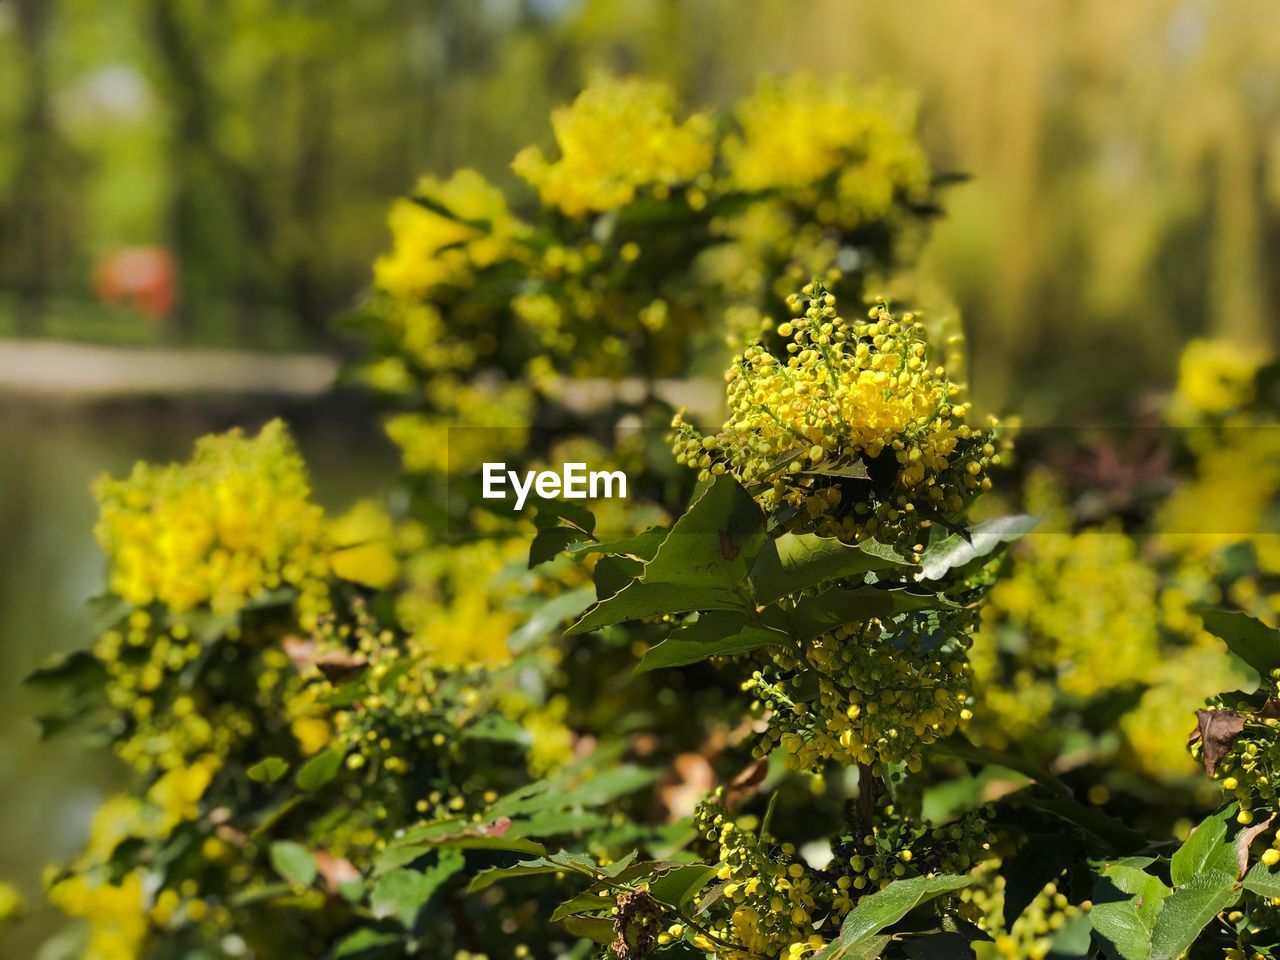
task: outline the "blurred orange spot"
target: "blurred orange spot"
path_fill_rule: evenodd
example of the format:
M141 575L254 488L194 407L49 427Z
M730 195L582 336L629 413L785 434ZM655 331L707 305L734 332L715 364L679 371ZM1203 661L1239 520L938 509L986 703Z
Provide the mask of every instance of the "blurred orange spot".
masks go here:
M172 310L176 300L176 262L167 251L159 247L145 246L120 249L104 256L97 264L94 275L94 289L99 300L106 305L130 305L149 320L161 320Z

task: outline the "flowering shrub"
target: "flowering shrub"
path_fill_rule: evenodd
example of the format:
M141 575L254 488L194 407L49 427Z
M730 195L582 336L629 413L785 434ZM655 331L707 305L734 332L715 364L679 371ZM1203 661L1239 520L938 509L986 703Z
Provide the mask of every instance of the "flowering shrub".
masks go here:
M975 427L957 370L958 342L940 339L926 311L868 298L871 280L887 282L932 209L931 177L905 99L842 82L805 77L766 82L728 113L682 115L669 91L650 82L602 80L553 116L554 155L531 147L513 165L537 197L509 198L474 172L424 180L391 210L392 248L378 263L363 326L372 348L358 375L388 396L387 431L404 452L405 477L393 496L331 517L310 500L306 470L281 423L202 440L188 464L146 467L97 487L108 570L94 645L32 676L63 696L44 729L88 728L133 767L133 786L102 804L83 855L49 876L48 900L83 923L82 956L98 959L207 957L682 958L1125 957L1274 955L1274 810L1280 634L1244 614L1196 605L1229 602L1266 617L1274 614L1270 543L1255 532L1207 546L1170 527L1178 502L1149 510L1150 541L1131 541L1115 519L1019 542L1037 520L983 507L1008 458L1009 439L995 422ZM538 499L529 517L496 511L469 483L484 457L520 453L532 464L577 458L627 467L635 493L624 502ZM1171 417L1205 418L1206 434L1185 452L1195 483L1216 483L1217 454L1240 447L1229 426L1267 421L1267 368L1227 363L1228 375L1203 374L1192 358ZM690 379L724 361L726 416L706 431L659 396L661 378ZM1078 527L1065 493L1037 478L1026 492L1051 529ZM1194 754L1227 796L1187 788L1185 737L1200 708ZM1264 678L1261 690L1202 701L1242 676L1214 635ZM1181 847L1172 843L1173 819L1213 810ZM626 426L672 424L668 449ZM612 392L584 411L574 392L603 382ZM1164 816L1133 813L1169 788ZM1276 489L1248 501L1270 510Z

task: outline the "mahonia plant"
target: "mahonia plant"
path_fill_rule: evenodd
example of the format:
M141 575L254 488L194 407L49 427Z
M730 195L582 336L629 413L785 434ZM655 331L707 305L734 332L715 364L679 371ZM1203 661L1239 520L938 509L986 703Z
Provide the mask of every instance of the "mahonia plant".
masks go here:
M522 150L512 168L530 190L508 194L472 170L423 180L390 210L391 249L377 261L362 325L371 350L357 377L387 395L386 431L403 452L404 475L390 495L333 516L314 501L303 461L283 424L202 439L189 463L139 468L97 485L107 572L93 644L31 677L63 698L41 722L46 735L84 728L126 762L132 779L99 807L83 854L48 874L48 901L81 923L73 951L91 960L233 957L825 960L936 957L1276 957L1279 853L1273 822L1280 699L1274 542L1259 534L1280 489L1265 425L1275 423L1275 371L1214 345L1189 348L1169 423L1197 426L1178 453L1189 478L1144 516L1151 540L1129 540L1132 517L1077 521L1069 495L1022 499L1066 524L1009 550L1036 522L983 498L1011 457L1003 429L975 425L956 362L963 349L927 312L865 297L919 247L938 193L908 97L832 77L770 78L727 110L685 113L662 84L602 77L551 119L553 145ZM577 459L626 469L634 489L625 502L539 501L515 518L485 504L467 475L483 460L520 454L533 466ZM667 448L631 428L671 423L665 377L688 389L729 355L723 420L705 433L679 413ZM1206 503L1236 511L1239 529L1193 539L1184 534ZM1258 690L1202 698L1243 678L1216 638L1265 681ZM1186 790L1185 731L1201 708L1191 753L1209 776ZM0 885L0 924L22 909Z

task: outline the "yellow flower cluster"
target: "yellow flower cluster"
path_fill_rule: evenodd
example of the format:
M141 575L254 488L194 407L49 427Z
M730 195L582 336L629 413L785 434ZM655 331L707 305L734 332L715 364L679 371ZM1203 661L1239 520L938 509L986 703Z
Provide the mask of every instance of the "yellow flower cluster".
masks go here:
M929 189L930 173L927 157L914 135L916 108L913 100L884 88L869 89L857 86L847 79L832 80L801 73L784 79L766 80L734 110L742 135L729 137L723 147L732 186L740 191L776 191L814 212L819 221L851 228L889 215L900 199L922 200Z
M759 835L739 826L710 804L702 804L697 811L697 828L717 846L724 907L716 910L705 931L686 931L681 923L670 928L659 939L660 943L682 938L688 933L693 946L727 960L748 960L752 957L776 957L796 944L823 943L815 928L824 915L839 921L852 907L857 891L869 887L866 876L856 888L852 877L823 878L800 858L793 844L777 844L769 835Z
M142 871L132 871L116 883L79 874L58 882L47 892L50 902L69 915L84 918L88 926L88 939L82 955L83 960L134 960L139 956L148 928Z
M1175 419L1188 423L1198 417L1218 415L1247 406L1254 399L1254 378L1262 362L1262 358L1227 341L1195 339L1186 345L1180 358L1178 383L1172 406Z
M437 378L429 387L428 393L433 405L433 414L405 413L388 418L385 428L388 435L400 449L405 470L412 473L474 470L483 462L500 460L512 452L524 449L528 445L529 425L533 410L533 395L524 384L463 383L450 378Z
M438 285L468 286L474 270L486 268L511 256L518 247L513 243L529 229L510 213L503 192L474 170L463 169L446 181L427 176L420 180L413 199L399 199L390 210L388 221L393 241L392 252L376 260L374 273L376 288L394 297L407 298L423 295Z
M1048 883L1007 928L1003 919L1006 878L999 872L1000 860L991 860L983 863L972 872L973 883L959 892L964 915L992 936L991 941L973 944L979 960L1043 960L1053 951L1054 939L1067 923L1087 912L1088 906L1071 904L1055 883Z
M561 157L550 162L537 146L520 151L512 166L516 173L537 189L543 203L571 216L616 209L633 201L640 189L653 189L661 195L672 187L688 183L710 168L713 152L710 117L698 113L679 123L674 116L674 98L670 89L661 84L634 79L597 81L580 94L572 105L552 112L552 125Z
M126 480L103 478L94 486L101 512L95 532L110 560L109 585L111 592L140 607L159 602L178 614L205 603L217 614L235 613L261 593L288 585L300 590L299 611L312 618L327 605L324 581L328 568L323 510L311 502L306 468L282 422L272 420L252 439L237 430L200 439L189 464L161 466L139 463Z
M397 612L402 624L411 632L411 644L424 661L438 667L454 669L505 665L511 658L506 641L520 621L509 605L522 589L517 577L504 574L520 570L527 557L528 541L514 537L508 540L478 540L442 550L423 551L412 559L408 571L409 586L397 601Z
M1023 727L1009 726L1014 717L993 706L1000 700L1013 698L1024 705L1049 706L1038 687L1082 700L1140 684L1159 661L1158 575L1139 554L1136 542L1120 531L1096 530L1078 534L1050 533L1032 536L1020 546L1013 568L990 592L971 654L979 697L985 705L984 740L999 739ZM1017 635L1017 651L1001 650L1001 634ZM1023 715L1017 721L1035 723L1044 718Z
M930 366L923 326L912 314L896 319L883 304L870 309L868 320L847 320L838 314L834 297L815 281L792 304L802 315L778 328L789 356L782 362L757 342L736 359L726 376L729 418L718 433L704 437L676 415L674 449L677 461L700 471L701 478L729 473L762 495L766 507L790 515L789 529L856 542L871 538L897 545L907 554L919 554L918 534L938 520L958 515L972 498L992 485L986 471L1000 462L992 432L972 428L964 421L971 405L958 399L963 388L947 379L944 368Z
M773 653L767 674L757 671L745 685L770 712L769 728L755 752L765 756L775 744L783 747L789 769L816 770L832 758L846 765L863 764L880 771L888 764L904 762L914 771L920 768L922 754L929 744L949 735L971 718L970 668L966 657L968 613L955 614L907 616L897 623L874 621L846 625L795 650L780 648ZM816 679L817 695L813 700L801 695Z

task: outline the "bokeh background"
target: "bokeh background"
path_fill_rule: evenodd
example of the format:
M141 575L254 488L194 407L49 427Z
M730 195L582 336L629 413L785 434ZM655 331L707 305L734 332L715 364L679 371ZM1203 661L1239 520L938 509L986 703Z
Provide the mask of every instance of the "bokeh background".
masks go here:
M597 69L668 80L691 107L723 104L751 87L758 75L803 69L907 86L921 95L923 136L938 169L970 175L953 188L920 269L960 307L969 337L978 403L1051 426L1127 421L1174 381L1178 353L1189 337L1216 336L1274 349L1280 326L1280 104L1280 32L1266 0L969 0L891 4L844 0L369 0L346 5L309 0L119 0L0 0L0 873L35 895L43 865L75 852L99 795L120 772L68 745L40 748L22 676L52 653L83 644L91 625L83 601L95 591L103 564L92 539L91 478L137 460L183 457L198 434L284 414L296 428L324 503L336 507L390 479L395 465L364 398L327 387L350 345L339 332L386 240L385 208L421 174L471 166L512 187L509 160L522 144L550 141L546 115ZM22 927L31 942L0 944L0 956L30 957L40 924Z

